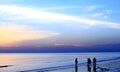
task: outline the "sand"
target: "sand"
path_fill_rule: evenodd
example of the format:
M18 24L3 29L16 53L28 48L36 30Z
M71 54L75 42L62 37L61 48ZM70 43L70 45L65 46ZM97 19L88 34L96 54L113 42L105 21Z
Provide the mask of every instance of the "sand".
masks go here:
M97 62L97 67L99 67L97 70L97 72L120 72L120 60L113 60L109 61ZM27 71L19 71L21 72L75 72L75 68L73 67L69 67L71 68L63 68L59 69L61 68L57 68L43 69L44 70L39 69ZM78 67L78 71L76 72L88 72L87 69L87 64L83 65ZM93 66L91 69L91 72L93 72ZM2 65L1 68L3 67ZM48 70L49 71L47 71L47 70Z
M115 61L110 61L97 63L97 67L98 65L99 67L105 69L103 70L97 69L97 72L120 72L120 60L113 60ZM51 72L75 72L75 69L73 68L69 68L69 69L60 70L52 71L48 71ZM78 72L89 72L87 70L87 66L82 66L78 67ZM94 72L92 70L91 68L91 72ZM108 69L110 70L105 70Z

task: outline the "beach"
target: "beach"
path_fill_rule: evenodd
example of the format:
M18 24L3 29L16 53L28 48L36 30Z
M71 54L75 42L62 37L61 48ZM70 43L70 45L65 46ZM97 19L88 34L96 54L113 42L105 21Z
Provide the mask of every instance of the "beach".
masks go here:
M96 72L120 72L120 59L118 60L114 60L102 62L98 62L98 66L104 69L104 70L97 69ZM23 71L24 72L76 72L75 69L74 67L69 68L63 67L62 69L58 68L50 69L44 69L44 71L43 71L40 69L33 70ZM77 72L89 72L87 69L87 63L86 65L78 66L78 71ZM91 67L91 71L91 72L95 72L92 70L93 67ZM108 69L110 70L105 70ZM21 70L21 72L22 72L22 71Z
M120 72L120 60L115 60L113 61L105 62L99 63L99 65L100 67L110 69L108 70L103 70L103 71L98 69L97 72ZM78 68L78 72L90 72L88 71L87 70L87 66L81 66L79 67ZM69 68L71 69L62 70L54 71L49 71L52 72L75 72L75 69L73 68ZM93 72L92 70L91 72Z
M110 70L103 70L105 71L97 70L97 72L120 72L120 60L113 60L115 61L105 62L99 63L99 66L104 68L108 68ZM70 69L57 70L53 71L48 71L51 72L75 72L75 68L68 68ZM87 70L87 66L82 66L78 67L78 72L89 72ZM91 72L93 72L92 70Z
M0 72L75 72L75 60L76 56L78 58L78 62L77 67L78 65L78 71L76 72L88 72L87 67L87 58L91 58L91 62L92 60L93 61L94 56L97 59L96 62L97 65L96 68L99 67L97 70L97 72L120 72L120 53L60 53L54 54L56 53L49 53L51 54L47 53L41 54L42 53L28 54L16 54L12 53L14 54L0 54L1 59L0 63L1 65ZM91 66L91 71L92 72L93 72L93 67ZM92 62L92 64L91 65L94 63ZM105 70L108 69L110 70Z

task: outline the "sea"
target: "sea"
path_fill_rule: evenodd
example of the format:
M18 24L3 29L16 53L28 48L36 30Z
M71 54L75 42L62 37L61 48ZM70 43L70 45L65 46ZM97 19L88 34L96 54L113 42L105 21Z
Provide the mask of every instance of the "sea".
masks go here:
M87 58L91 58L92 61L94 57L96 58L98 62L108 61L112 60L116 60L116 59L120 60L120 52L92 52L90 53L0 53L0 66L9 66L7 67L2 67L0 68L0 72L29 72L33 70L33 71L35 70L39 70L39 72L46 72L46 71L48 72L53 70L53 71L61 69L65 69L74 67L75 62L75 58L79 59L78 60L79 66L85 65L87 61Z

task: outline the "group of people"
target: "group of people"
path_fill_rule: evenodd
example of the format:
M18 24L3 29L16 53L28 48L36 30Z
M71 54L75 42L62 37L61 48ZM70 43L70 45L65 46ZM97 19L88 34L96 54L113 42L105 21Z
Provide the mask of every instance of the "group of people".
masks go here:
M92 67L91 63L91 59L89 57L87 60L87 66L88 72L91 72L91 65ZM96 58L93 58L93 71L96 72Z
M87 61L87 68L88 72L92 72L91 71L92 63L91 65L92 62L90 58L88 58ZM93 72L96 72L96 58L93 58ZM78 72L78 59L76 57L75 62L75 72Z

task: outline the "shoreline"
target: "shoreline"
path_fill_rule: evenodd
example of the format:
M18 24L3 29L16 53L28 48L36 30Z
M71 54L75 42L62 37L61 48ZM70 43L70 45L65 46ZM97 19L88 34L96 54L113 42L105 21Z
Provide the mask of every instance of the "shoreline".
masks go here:
M113 59L107 60L102 60L102 62L99 60L98 59L97 66L99 65L100 68L102 68L108 72L110 71L111 72L113 70L118 69L118 71L116 70L118 72L120 71L120 66L119 68L120 63L120 59L116 60L114 59L118 59L117 58ZM75 65L67 65L65 66L61 66L53 67L38 69L31 70L19 71L20 72L32 72L36 71L40 72L38 71L44 72L48 71L49 72L75 72ZM87 69L87 63L86 62L84 63L79 63L78 66L78 72L80 71L83 72L88 72ZM102 70L99 70L97 69L98 72ZM108 71L105 69L110 69ZM93 68L93 67L92 66L92 68ZM91 70L92 70L92 69L91 68Z
M98 63L101 68L106 68L103 70L98 70L97 68L97 72L120 72L120 66L119 68L120 64L120 60L115 60L107 62ZM48 71L51 72L75 72L75 69L73 68L69 68L71 69L60 70L52 71ZM87 69L87 65L85 66L79 66L78 68L78 72L88 72ZM110 70L105 70L108 69ZM92 70L91 72L93 72Z
M4 68L9 67L14 65L2 65L4 66L0 66L0 68Z
M0 68L0 71L5 72L75 72L75 68L77 64L78 72L89 72L87 71L88 67L87 69L87 64L88 58L91 58L91 65L93 65L93 58L96 58L97 60L97 67L99 64L99 67L104 69L105 68L110 69L110 71L103 71L106 72L120 72L119 69L118 65L120 65L120 57L119 53L109 53L111 54L107 53L108 54L104 53L93 53L87 54L89 53L84 53L80 54L82 53L76 54L78 53L72 54L74 53L70 54L59 54L55 55L54 53L50 54L9 54L11 55L7 54L1 55L1 61L0 66L11 65L13 66L9 67L6 67ZM78 62L75 60L77 57ZM91 70L93 70L93 67L91 66L92 67ZM110 67L115 66L112 68Z

